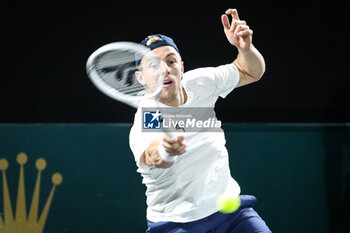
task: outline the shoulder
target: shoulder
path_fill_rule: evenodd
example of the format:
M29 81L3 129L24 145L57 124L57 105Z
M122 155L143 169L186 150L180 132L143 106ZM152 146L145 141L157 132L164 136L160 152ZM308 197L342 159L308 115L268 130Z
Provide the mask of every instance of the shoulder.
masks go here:
M137 111L135 114L133 124L130 130L129 136L130 140L136 139L135 138L135 134L136 136L139 132L141 127L140 128L141 116L141 112L139 107Z
M236 66L232 63L228 64L222 65L215 67L208 67L198 68L188 71L184 73L184 78L190 79L202 77L212 77L226 75L232 75L239 74L239 71Z
M184 78L190 79L197 78L203 76L210 76L214 70L216 68L212 67L205 67L201 68L198 68L190 70L184 73Z
M196 92L202 89L210 95L217 96L225 97L229 93L236 87L239 81L240 77L239 71L236 66L232 63L228 64L222 65L215 67L211 67L199 68L189 71L184 74L182 84L187 88L192 90Z
M190 86L195 84L197 86L201 86L205 84L210 84L214 81L213 76L214 78L214 67L207 67L203 68L198 68L185 72L183 76L183 80L182 81L184 85L190 85Z
M225 83L225 81L232 81L233 79L233 83L237 83L239 80L239 71L236 66L232 63L228 64L222 65L215 67L210 67L198 68L188 71L184 73L183 80L182 82L186 85L190 84L191 83L195 83L196 85L201 84L211 85Z

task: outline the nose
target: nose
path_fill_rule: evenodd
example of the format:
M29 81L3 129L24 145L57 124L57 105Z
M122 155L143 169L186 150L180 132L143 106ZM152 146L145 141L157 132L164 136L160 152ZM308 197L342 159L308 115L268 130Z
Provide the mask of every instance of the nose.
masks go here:
M160 61L160 66L159 68L161 73L164 74L168 74L170 71L169 67L165 61Z

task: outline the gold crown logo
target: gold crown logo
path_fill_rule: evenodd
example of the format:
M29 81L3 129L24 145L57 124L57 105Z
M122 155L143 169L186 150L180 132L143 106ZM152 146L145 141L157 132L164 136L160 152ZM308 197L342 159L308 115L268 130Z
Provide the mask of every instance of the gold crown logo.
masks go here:
M20 166L20 170L15 217L13 215L13 211L11 206L10 193L8 187L6 175L6 170L8 167L8 161L5 159L0 159L0 170L2 174L4 209L4 213L0 213L0 233L42 233L45 225L49 210L52 201L56 186L62 183L62 177L60 173L54 173L52 176L52 180L53 186L40 216L38 216L39 210L39 197L41 177L41 173L46 167L46 161L41 158L36 161L36 166L38 173L35 185L31 204L28 216L27 217L24 178L24 165L27 161L27 156L24 152L17 155L17 161Z

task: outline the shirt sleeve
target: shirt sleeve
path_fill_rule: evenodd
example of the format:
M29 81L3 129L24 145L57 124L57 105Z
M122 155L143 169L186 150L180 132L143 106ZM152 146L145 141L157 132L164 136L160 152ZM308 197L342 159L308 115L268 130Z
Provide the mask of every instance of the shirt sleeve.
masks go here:
M153 167L145 164L140 160L143 153L145 151L152 141L159 139L160 137L159 133L143 132L142 133L141 118L142 114L140 109L139 108L137 112L135 115L134 123L130 131L129 136L129 145L132 152L133 153L136 164L141 171L146 171Z
M231 64L223 65L214 68L213 75L216 82L216 94L221 97L224 98L236 87L238 83L240 78L238 69L237 68L232 62Z
M148 141L143 139L142 135L140 121L141 121L140 114L140 109L138 109L137 113L136 111L134 122L129 134L129 145L132 152L134 156L135 161L138 167L144 169L148 169L147 165L140 161L141 156L145 150L148 146Z

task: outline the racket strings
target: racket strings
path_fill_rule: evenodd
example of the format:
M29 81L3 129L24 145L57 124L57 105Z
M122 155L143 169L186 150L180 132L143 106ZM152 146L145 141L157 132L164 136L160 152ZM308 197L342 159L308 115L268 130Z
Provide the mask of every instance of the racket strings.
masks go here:
M136 96L144 96L148 92L155 92L160 85L158 80L153 84L148 84L147 87L142 85L136 78L135 73L138 69L135 62L135 58L142 57L137 51L133 50L124 50L119 49L110 51L100 54L94 61L94 67L99 77L99 81L105 88L112 89L116 91L125 95ZM158 59L150 58L150 63L155 64L154 67L158 67L157 65ZM142 55L146 56L145 54Z
M100 76L103 82L109 86L124 94L131 95L140 95L140 92L144 91L145 89L137 80L135 76L135 71L137 71L137 68L135 64L135 54L127 51L118 51L120 50L106 53L99 57L95 62L97 72Z
M135 76L130 74L120 74L120 70L115 70L117 71L107 73L103 73L102 78L103 82L107 84L109 86L124 94L132 95L136 95L141 91L146 89L137 81Z

